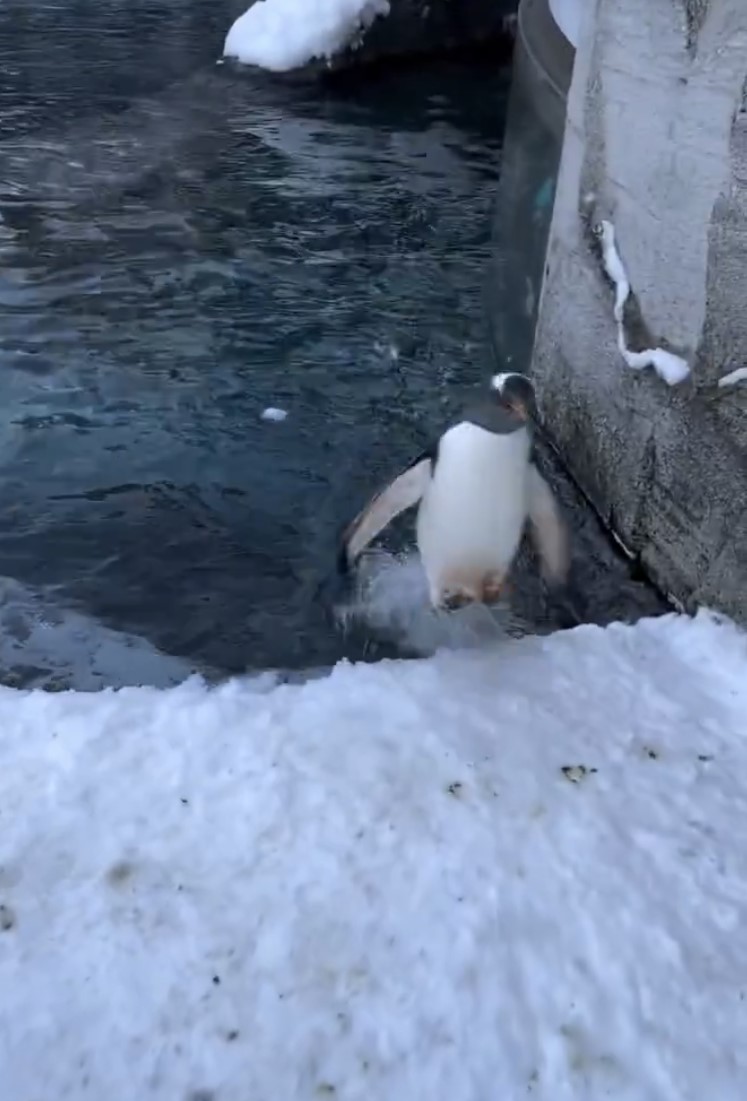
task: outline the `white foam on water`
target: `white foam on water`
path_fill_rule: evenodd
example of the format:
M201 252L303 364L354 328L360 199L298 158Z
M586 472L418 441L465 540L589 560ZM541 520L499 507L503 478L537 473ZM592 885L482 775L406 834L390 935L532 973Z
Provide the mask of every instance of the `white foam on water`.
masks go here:
M164 688L179 684L191 676L194 671L189 662L160 652L142 638L106 628L95 620L58 604L52 591L34 591L9 578L0 578L0 667L4 684L49 688L71 687L82 691L142 685Z

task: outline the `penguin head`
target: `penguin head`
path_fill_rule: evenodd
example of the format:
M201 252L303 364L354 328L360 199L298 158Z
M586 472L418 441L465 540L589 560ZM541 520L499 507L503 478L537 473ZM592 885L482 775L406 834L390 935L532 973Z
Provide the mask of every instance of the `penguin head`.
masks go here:
M538 414L535 392L533 383L527 376L519 373L504 373L493 376L490 385L499 403L509 410L522 421L530 420L536 422Z

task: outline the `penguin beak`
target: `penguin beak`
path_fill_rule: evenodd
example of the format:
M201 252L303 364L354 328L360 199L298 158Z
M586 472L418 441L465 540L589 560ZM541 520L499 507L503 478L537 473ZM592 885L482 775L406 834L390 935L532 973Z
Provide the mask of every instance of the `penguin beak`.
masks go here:
M522 409L518 411L523 420L528 424L530 424L532 429L537 436L546 440L546 433L540 417L540 412L535 400L533 398L523 405Z
M530 422L539 427L539 415L537 406L533 397L526 400L516 400L511 403L511 407L518 417L525 422Z

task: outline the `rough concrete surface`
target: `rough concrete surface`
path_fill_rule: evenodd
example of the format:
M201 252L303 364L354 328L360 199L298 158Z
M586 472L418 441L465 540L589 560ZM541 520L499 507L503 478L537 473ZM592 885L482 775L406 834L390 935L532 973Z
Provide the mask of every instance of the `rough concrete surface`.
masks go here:
M716 380L747 361L747 5L744 0L589 0L577 51L533 359L549 427L573 474L606 521L659 584L687 608L705 602L747 622L747 384L719 391ZM637 374L626 366L617 348L612 289L603 273L593 230L601 218L610 218L646 330L658 343L688 358L692 377L671 389L649 369Z

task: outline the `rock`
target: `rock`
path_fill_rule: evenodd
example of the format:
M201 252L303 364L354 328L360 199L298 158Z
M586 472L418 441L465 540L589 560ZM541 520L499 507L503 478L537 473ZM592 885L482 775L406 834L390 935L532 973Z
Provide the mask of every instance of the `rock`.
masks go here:
M519 0L390 0L390 10L388 16L376 18L370 27L332 59L315 59L301 69L294 71L296 76L332 77L381 62L492 44L504 50L510 46L513 30L513 18ZM236 18L251 6L246 0L236 0L230 12ZM272 2L272 0L254 0L254 2Z
M358 46L346 50L333 60L330 69L336 70L397 57L413 56L506 42L511 32L510 18L517 8L517 0L390 0L390 12L386 18L377 19L366 33Z

